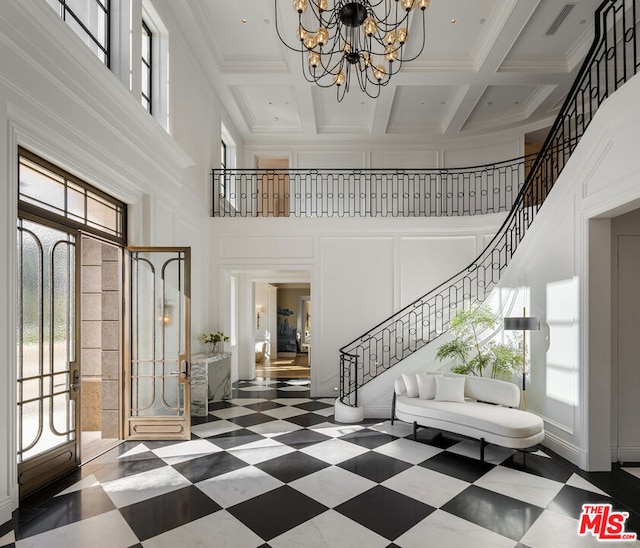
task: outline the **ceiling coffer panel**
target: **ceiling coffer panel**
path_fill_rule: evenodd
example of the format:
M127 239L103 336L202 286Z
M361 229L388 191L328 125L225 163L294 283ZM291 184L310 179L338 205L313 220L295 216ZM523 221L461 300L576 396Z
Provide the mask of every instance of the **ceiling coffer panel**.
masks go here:
M300 115L294 89L289 86L243 85L233 87L233 94L239 109L242 113L248 126L252 132L261 132L269 129L276 132L297 131L301 129Z
M437 86L398 86L395 93L387 130L390 134L405 131L429 130L442 133L443 120L451 105L456 88L455 86Z

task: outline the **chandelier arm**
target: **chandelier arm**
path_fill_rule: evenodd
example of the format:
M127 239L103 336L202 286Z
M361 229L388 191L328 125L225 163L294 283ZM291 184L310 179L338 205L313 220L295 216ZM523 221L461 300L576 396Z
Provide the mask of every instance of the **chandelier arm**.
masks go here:
M360 88L369 98L375 99L379 97L381 90L382 84L377 81L371 80L368 76L368 72L364 70L364 77L363 75L363 71L360 71L358 75L358 80ZM370 90L370 86L366 85L369 83L373 84L376 91L376 93L372 93Z
M325 74L329 74L334 75L338 73L342 70L342 65L344 62L344 57L340 55L340 57L333 66L330 66L330 63L324 64L321 57L321 65L325 73ZM331 62L332 55L329 59L329 62Z
M279 29L278 18L278 13L277 0L274 0L275 22L276 33L282 44L292 51L299 53L303 53L308 49L303 46L299 50L289 45L282 36ZM300 21L300 15L299 18Z
M425 46L426 38L426 25L425 10L422 10L422 43L419 52L414 56L410 58L404 59L406 58L398 59L402 62L409 62L413 61L419 57L423 51Z

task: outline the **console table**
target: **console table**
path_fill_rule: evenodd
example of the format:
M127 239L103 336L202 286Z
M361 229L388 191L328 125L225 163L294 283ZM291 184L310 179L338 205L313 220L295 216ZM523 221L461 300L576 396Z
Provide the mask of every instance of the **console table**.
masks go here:
M221 352L207 356L197 355L192 357L191 366L191 401L190 410L192 416L206 417L208 413L208 401L213 400L221 400L229 398L231 394L230 373L231 353Z

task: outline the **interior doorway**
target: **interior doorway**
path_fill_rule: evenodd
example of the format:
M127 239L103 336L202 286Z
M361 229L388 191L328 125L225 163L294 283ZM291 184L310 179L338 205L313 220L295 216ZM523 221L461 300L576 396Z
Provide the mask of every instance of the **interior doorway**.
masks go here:
M257 194L257 208L258 216L273 217L285 217L289 216L290 208L290 200L289 175L287 170L289 169L289 162L287 158L271 158L259 157L255 160L259 171Z
M256 309L269 316L262 330L257 323L256 340L256 353L255 376L259 379L307 379L310 383L311 371L311 311L310 282L279 282L261 283L257 282L254 290ZM267 310L262 303L270 303Z
M637 425L637 418L640 411L640 403L637 396L640 390L640 368L638 364L638 327L640 323L640 289L637 282L637 274L640 267L640 208L614 218L611 223L613 260L612 277L613 315L612 344L613 352L612 389L613 437L616 450L615 460L621 463L640 463L640 431Z

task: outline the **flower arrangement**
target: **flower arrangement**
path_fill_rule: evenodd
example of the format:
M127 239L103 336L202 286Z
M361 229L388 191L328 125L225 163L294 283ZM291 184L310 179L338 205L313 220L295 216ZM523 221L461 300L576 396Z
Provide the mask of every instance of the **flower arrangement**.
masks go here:
M229 341L229 337L225 335L221 330L216 332L212 332L208 334L202 334L200 338L204 343L209 343L215 345L220 342L225 342Z
M208 334L202 334L200 338L203 342L212 345L208 353L211 354L218 352L218 344L222 342L226 342L230 339L221 330L216 332L212 332Z

